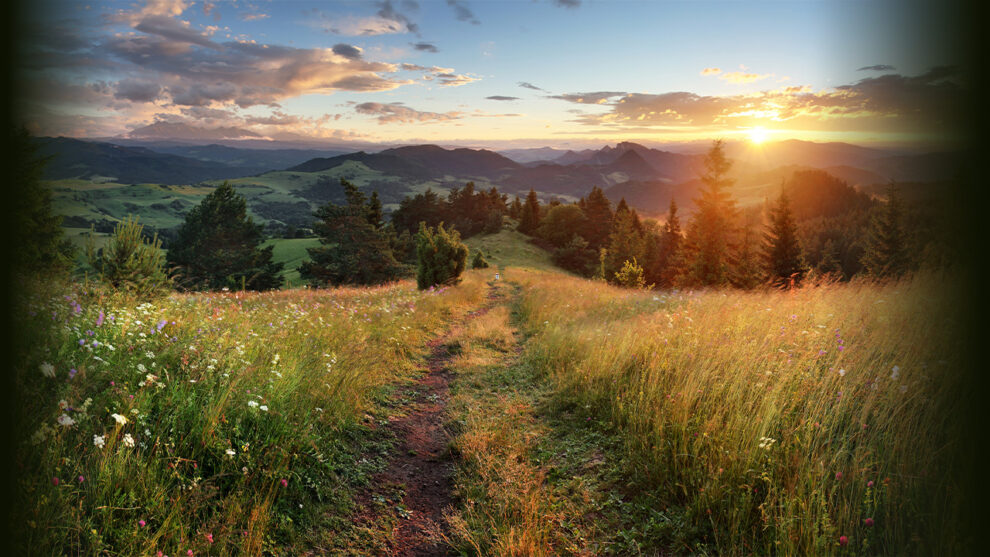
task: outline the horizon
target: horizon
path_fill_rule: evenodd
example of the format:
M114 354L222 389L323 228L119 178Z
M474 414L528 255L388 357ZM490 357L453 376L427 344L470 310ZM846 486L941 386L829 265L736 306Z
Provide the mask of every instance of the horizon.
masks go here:
M698 3L598 2L468 2L460 0L412 2L197 2L154 0L144 3L98 2L91 5L57 0L38 3L24 21L19 112L23 124L35 135L90 139L235 144L237 139L281 145L435 145L503 150L546 147L579 150L630 141L654 148L706 145L714 138L758 144L794 139L819 143L839 142L871 147L937 151L959 146L968 77L953 39L954 9L883 1L840 5L821 2Z

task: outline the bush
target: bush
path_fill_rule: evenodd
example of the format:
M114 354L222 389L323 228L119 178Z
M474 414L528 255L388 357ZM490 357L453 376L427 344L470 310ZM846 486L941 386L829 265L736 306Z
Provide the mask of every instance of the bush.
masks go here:
M161 294L170 288L171 282L165 270L165 254L161 249L161 242L156 233L150 241L142 236L143 226L138 223L138 219L129 216L117 224L107 246L97 251L93 239L94 231L92 227L86 250L90 265L97 271L100 279L118 289L130 292L140 297L147 297Z
M637 262L635 258L631 260L626 260L619 272L614 273L615 279L615 283L620 286L631 288L646 288L643 268Z
M422 222L416 238L418 267L417 272L417 285L419 289L425 289L437 285L455 284L464 270L468 253L468 247L461 242L459 233L455 229L445 230L442 222L434 229Z
M483 252L480 250L478 250L472 260L471 265L472 269L487 268L489 267L489 264L485 258Z

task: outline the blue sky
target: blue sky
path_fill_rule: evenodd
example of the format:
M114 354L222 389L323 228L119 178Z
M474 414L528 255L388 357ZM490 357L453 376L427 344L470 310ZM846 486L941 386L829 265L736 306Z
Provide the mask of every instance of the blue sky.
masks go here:
M25 27L22 118L36 134L90 137L263 137L286 140L421 142L500 146L591 145L627 140L661 143L740 135L861 142L926 142L950 139L959 117L947 109L963 98L966 80L950 47L955 27L950 9L903 2L857 1L779 1L775 2L476 0L345 2L285 1L41 2Z

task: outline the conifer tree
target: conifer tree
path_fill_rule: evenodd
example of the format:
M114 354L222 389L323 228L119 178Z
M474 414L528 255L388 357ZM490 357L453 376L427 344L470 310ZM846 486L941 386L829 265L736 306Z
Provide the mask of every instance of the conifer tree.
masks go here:
M797 227L790 206L786 191L782 190L778 202L770 211L770 220L764 236L762 253L767 276L771 284L777 287L786 288L800 285L807 271L807 267L799 244Z
M636 229L632 211L627 210L622 212L616 212L613 230L609 237L605 267L606 277L613 277L615 273L622 269L626 261L642 260L645 250L643 237Z
M862 261L867 273L872 277L880 279L895 278L903 275L908 270L909 260L903 227L901 221L901 212L900 201L892 184L888 189L886 204L877 210L873 217L867 238Z
M668 287L675 284L677 277L683 273L684 264L682 251L683 237L678 214L678 208L676 202L672 198L668 211L667 219L661 234L660 245L660 272L659 284Z
M392 245L384 230L372 225L373 201L367 203L365 195L349 182L341 179L348 205L339 206L329 202L316 211L317 222L313 226L313 230L319 237L321 245L307 250L311 259L300 266L300 275L316 287L347 285L369 285L380 284L396 280L407 274L410 269L396 260L392 250Z
M700 178L705 187L695 200L696 210L689 225L685 245L686 264L683 282L690 285L711 286L725 285L729 280L730 259L735 247L737 209L727 190L734 182L727 176L732 164L725 154L722 140L715 140L704 160L705 174Z
M588 226L583 236L593 250L605 247L608 243L613 223L613 213L610 202L599 187L595 186L585 199L583 197L579 205L583 210L588 221Z
M382 204L379 198L377 191L373 191L368 204L368 222L375 228L380 230L383 225L383 220L384 218Z
M468 247L461 242L459 232L453 229L445 230L442 222L434 229L422 223L416 237L418 266L417 265L417 287L422 290L433 286L455 284L464 270L468 253Z
M838 251L832 239L827 239L822 248L822 254L821 259L815 268L815 272L819 275L824 276L833 276L841 278L842 274L842 270L841 265L838 259Z
M755 235L750 226L745 226L738 251L730 272L730 281L733 286L743 289L752 289L764 281L766 274L762 265L756 243Z
M488 268L489 264L484 256L483 252L480 250L476 251L471 264L472 269Z
M535 234L540 224L540 204L535 191L531 189L522 208L522 212L518 229L522 233L529 235Z
M168 292L171 282L165 270L165 254L161 247L161 242L156 233L150 240L143 237L143 226L138 223L138 219L128 216L117 224L112 235L104 248L96 250L94 239L95 231L92 227L86 247L87 258L101 280L118 289L128 291L140 297L151 297Z
M177 270L177 283L182 289L201 290L216 290L222 288L260 290L277 289L282 283L281 271L284 264L272 262L272 246L261 248L264 237L261 225L256 225L248 215L245 197L237 194L228 182L224 182L188 213L185 220L170 243L167 255L168 264Z
M523 205L519 198L516 195L513 200L509 206L508 211L510 217L517 220L521 218L523 209Z

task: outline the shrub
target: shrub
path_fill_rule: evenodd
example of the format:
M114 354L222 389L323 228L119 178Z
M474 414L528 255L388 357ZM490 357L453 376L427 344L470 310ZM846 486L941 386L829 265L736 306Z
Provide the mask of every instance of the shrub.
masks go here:
M478 250L472 260L471 265L472 269L488 268L489 264L485 258L483 252L480 250Z
M464 270L468 253L468 247L461 242L459 233L455 229L445 230L442 222L434 229L421 222L416 238L418 267L417 272L417 284L419 289L425 289L437 285L455 284Z
M165 254L161 249L161 242L156 233L150 240L142 236L144 227L138 223L138 218L129 216L117 224L107 246L99 250L95 248L92 227L86 250L89 263L97 272L100 279L118 289L130 292L140 297L147 297L161 294L170 288L171 282L165 269Z
M631 260L626 260L620 270L614 274L615 278L615 283L621 286L631 288L646 288L643 268L637 262L635 257Z

